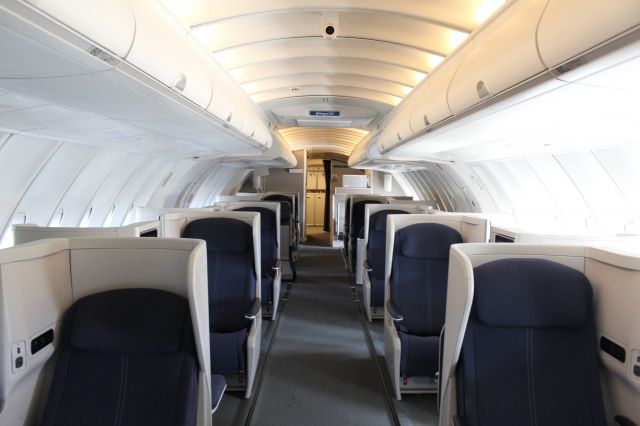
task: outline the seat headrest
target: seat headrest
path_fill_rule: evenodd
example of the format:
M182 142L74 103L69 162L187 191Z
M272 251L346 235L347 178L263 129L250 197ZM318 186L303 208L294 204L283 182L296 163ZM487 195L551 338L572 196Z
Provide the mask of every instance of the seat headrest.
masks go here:
M273 194L271 195L266 196L261 200L268 201L287 202L287 203L291 204L293 199L289 196L281 194Z
M400 245L400 252L402 256L420 259L449 259L450 245L464 242L460 234L454 229L445 225L434 223L420 223L405 227L396 232L395 241L395 245Z
M238 219L218 217L220 218L206 218L194 220L187 225L183 233L183 237L188 238L192 238L205 240L207 244L207 251L221 253L241 253L253 249L252 226Z
M165 291L150 289L121 289L91 295L78 300L66 314L70 316L69 343L76 349L113 354L151 354L176 352L181 345L186 321L191 321L187 299Z
M261 221L261 229L276 229L276 213L269 209L262 207L241 207L243 208L238 208L233 211L257 212L260 213Z
M590 283L583 273L561 264L543 259L530 259L511 258L494 261L474 268L474 308L478 319L481 323L492 326L529 328L562 327L577 327L583 325L592 315L592 291Z
M371 215L370 220L371 223L370 226L372 225L373 229L378 232L386 231L387 216L393 214L408 214L408 212L403 210L395 210L391 209L389 210L385 210L379 211Z

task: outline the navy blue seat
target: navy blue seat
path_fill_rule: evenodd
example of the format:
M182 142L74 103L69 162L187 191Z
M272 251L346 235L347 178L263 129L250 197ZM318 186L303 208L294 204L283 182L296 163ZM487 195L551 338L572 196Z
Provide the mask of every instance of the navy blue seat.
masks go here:
M279 202L281 207L280 214L280 222L281 226L291 227L292 205L292 198L283 194L272 194L265 196L262 200L264 201ZM295 281L296 277L296 269L294 261L293 252L295 248L294 245L297 240L297 236L292 235L292 240L288 242L289 246L288 251L289 263L292 273L292 280ZM292 232L296 233L292 228Z
M444 325L445 315L450 245L462 242L462 238L456 230L444 225L433 223L420 223L405 227L396 232L395 237L390 283L389 310L397 313L395 323L401 343L400 373L403 377L420 376L433 376L438 372L439 350L439 336Z
M369 229L367 247L367 261L369 269L367 272L371 283L371 306L379 307L384 305L385 269L387 216L393 214L408 214L408 212L403 210L383 210L372 214L369 219Z
M256 284L252 227L243 221L231 218L207 218L191 221L183 231L183 237L205 240L207 245L208 280L209 292L210 336L212 374L243 374L247 372L247 358L246 347L248 332L260 307L260 300L256 295Z
M43 426L106 425L136 426L145 424L162 425L195 425L198 401L198 363L189 307L187 299L165 291L146 289L124 289L95 294L80 299L68 310L63 320L58 359L42 422Z
M606 424L598 370L597 344L593 313L593 297L590 283L582 273L566 266L542 259L503 259L478 266L474 271L475 290L473 303L464 338L461 357L456 370L458 410L458 421L466 426L536 425L555 426L602 426Z
M352 267L355 267L356 257L355 249L358 237L363 234L364 230L365 212L365 206L368 204L381 204L381 200L359 200L351 205L351 221L349 227L349 238L351 247L351 251L349 253L349 257Z
M261 220L261 297L262 303L272 304L273 300L273 286L276 273L278 254L277 235L277 216L275 212L263 207L242 207L234 210L238 211L256 212L260 214Z
M343 245L345 256L349 257L349 244L350 222L351 202L351 198L347 198L345 205L345 219L343 237Z

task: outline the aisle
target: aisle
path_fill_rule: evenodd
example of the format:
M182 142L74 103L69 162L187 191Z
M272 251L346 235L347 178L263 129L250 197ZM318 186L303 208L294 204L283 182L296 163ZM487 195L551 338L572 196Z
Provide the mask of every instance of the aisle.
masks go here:
M279 425L391 425L392 421L387 409L384 390L374 361L367 346L358 311L340 253L338 249L305 246L301 254L298 265L298 279L293 285L278 328L276 339L267 363L260 394L258 395L252 424L262 426Z

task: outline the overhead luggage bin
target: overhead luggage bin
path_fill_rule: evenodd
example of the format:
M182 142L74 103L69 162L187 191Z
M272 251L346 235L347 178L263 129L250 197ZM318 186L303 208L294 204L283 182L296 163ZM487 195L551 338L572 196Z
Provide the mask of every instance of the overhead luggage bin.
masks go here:
M545 67L538 55L536 40L536 31L539 20L547 3L547 0L532 0L534 1L515 2L511 5L479 32L463 47L464 57L451 81L446 95L453 114L458 114L481 102L501 92L545 71ZM562 44L556 39L555 44Z
M134 11L136 21L135 36L130 52L126 56L126 61L137 67L158 80L173 90L181 94L204 109L210 104L212 92L211 83L196 51L200 47L193 43L188 42L187 32L159 3L142 0L131 0L131 6Z
M540 20L537 36L540 58L547 67L552 70L589 50L614 38L640 25L640 6L636 0L618 0L610 2L604 2L596 0L550 0ZM566 65L568 70L580 63Z
M24 0L31 5L81 34L98 45L103 46L118 57L124 58L131 48L136 30L136 19L130 0L95 0L79 2L70 7L69 3L63 0Z
M4 327L0 348L3 360L0 378L0 397L4 402L0 417L2 425L49 424L41 418L48 385L40 379L45 375L50 377L53 371L52 357L58 354L64 335L61 325L65 313L73 303L85 297L108 291L127 289L159 290L187 299L197 358L198 375L194 398L197 402L196 422L198 426L211 426L211 377L209 345L209 311L206 281L206 247L202 241L182 239L129 238L64 238L43 240L0 250L0 291L4 297L0 308L0 320ZM106 337L96 332L91 340L98 345L108 342ZM103 399L91 394L94 403L100 403ZM172 370L164 368L157 377ZM155 410L157 407L139 407Z

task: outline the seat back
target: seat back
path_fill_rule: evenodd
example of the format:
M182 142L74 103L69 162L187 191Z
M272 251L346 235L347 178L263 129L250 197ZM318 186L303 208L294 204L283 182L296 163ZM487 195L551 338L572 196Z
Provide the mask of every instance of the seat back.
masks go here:
M367 249L367 259L369 267L373 269L372 273L375 278L380 280L384 280L385 268L386 240L387 216L393 214L408 214L408 212L403 210L390 209L376 212L370 216Z
M390 278L390 298L405 319L399 323L400 330L406 333L419 336L438 336L444 324L447 287L449 252L451 244L462 243L462 238L456 230L445 225L434 223L419 223L402 228L396 232L393 249L392 266Z
M256 281L254 263L254 257L253 238L251 225L237 219L220 217L199 219L189 222L183 232L183 237L206 240L207 249L210 325L211 332L217 332L226 333L248 328L252 322L244 317L256 297Z
M591 286L584 274L561 264L541 259L511 259L497 260L474 268L474 299L464 338L460 361L457 366L458 415L470 426L489 425L493 426L534 424L554 426L567 425L606 425L599 378L596 339L593 314L593 298Z
M272 194L264 197L263 200L266 201L272 201L281 203L280 222L281 225L289 225L291 220L292 210L292 201L290 197L282 194Z
M273 276L274 274L273 268L276 264L278 256L277 233L278 226L276 213L270 209L255 206L257 207L245 207L234 209L237 211L256 212L260 214L261 226L261 272L263 276Z
M352 209L350 225L350 238L357 238L360 234L364 226L365 218L365 208L366 204L382 204L381 200L362 200L355 202L351 208Z
M165 291L149 289L123 289L94 294L78 300L67 312L63 321L59 351L53 380L41 425L138 425L142 424L165 425L195 425L198 401L198 364L189 306L187 299Z

